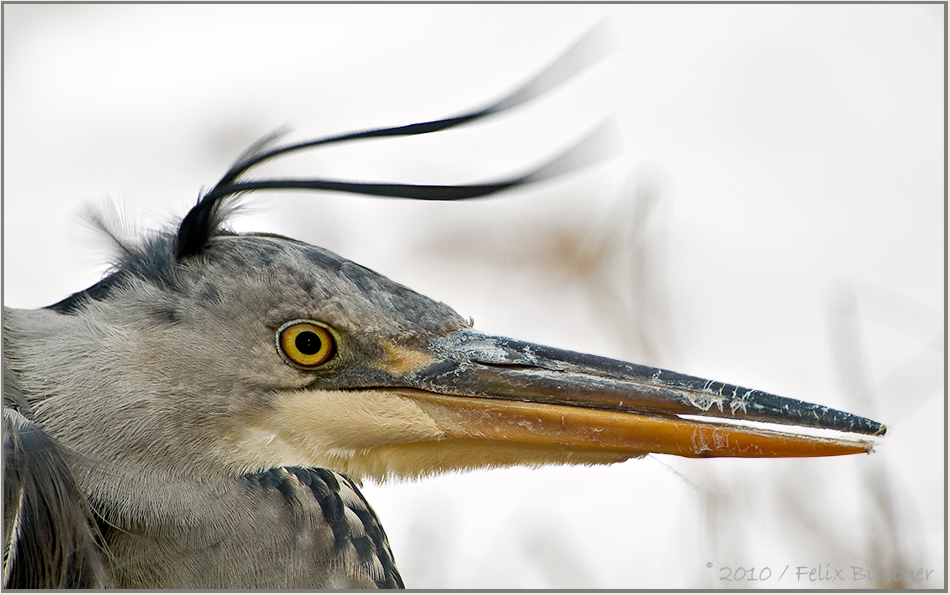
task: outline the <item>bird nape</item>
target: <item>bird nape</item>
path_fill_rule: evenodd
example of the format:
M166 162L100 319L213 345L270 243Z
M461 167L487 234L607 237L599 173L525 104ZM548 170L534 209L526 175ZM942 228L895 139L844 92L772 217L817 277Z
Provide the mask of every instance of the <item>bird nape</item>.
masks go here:
M4 451L4 586L15 588L109 587L132 588L351 588L403 586L381 524L357 488L362 478L416 477L448 470L555 463L613 463L655 452L690 457L792 457L868 453L873 443L845 434L883 435L885 426L868 419L801 401L654 368L483 334L450 308L326 250L271 233L234 234L224 225L240 194L259 189L307 189L436 200L470 199L567 172L598 158L604 127L531 172L500 182L459 186L429 186L245 177L252 167L293 151L366 138L431 133L495 114L530 100L563 83L604 53L603 31L594 30L524 86L490 106L458 117L277 147L272 137L252 147L176 226L133 240L120 238L101 215L96 219L122 252L109 275L91 287L43 309L3 309ZM836 431L829 438L729 421L744 420Z

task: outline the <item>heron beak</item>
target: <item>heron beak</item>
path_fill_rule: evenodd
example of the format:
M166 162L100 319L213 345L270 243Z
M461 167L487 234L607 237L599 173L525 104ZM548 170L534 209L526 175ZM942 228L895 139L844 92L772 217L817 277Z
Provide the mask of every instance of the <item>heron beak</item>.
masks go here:
M402 376L412 388L401 392L419 405L436 423L448 439L478 439L545 447L615 452L619 459L656 452L688 457L796 457L829 456L870 452L873 442L840 434L884 435L886 428L882 424L844 412L771 394L625 362L486 335L466 329L432 341ZM834 436L819 436L768 429L735 421L762 422L833 431ZM699 419L705 417L719 418L719 422Z

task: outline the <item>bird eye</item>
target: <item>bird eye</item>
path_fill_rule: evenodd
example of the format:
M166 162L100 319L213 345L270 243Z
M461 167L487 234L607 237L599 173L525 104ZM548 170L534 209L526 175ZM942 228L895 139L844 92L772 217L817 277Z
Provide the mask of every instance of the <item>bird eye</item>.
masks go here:
M331 358L335 352L335 340L329 329L319 323L306 320L294 320L284 324L277 330L276 341L278 350L288 362L298 367L311 368L321 365Z

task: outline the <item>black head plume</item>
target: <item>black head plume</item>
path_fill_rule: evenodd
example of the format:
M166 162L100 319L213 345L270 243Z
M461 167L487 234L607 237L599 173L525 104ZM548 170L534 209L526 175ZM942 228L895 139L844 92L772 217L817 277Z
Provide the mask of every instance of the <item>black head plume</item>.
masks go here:
M598 161L615 152L617 144L611 133L615 129L609 120L603 123L561 153L524 174L508 179L479 184L459 185L428 185L355 182L315 179L274 179L240 180L241 176L257 165L294 151L361 139L420 135L441 131L475 121L513 108L553 90L612 51L613 45L607 24L604 20L589 31L547 67L514 91L485 107L459 116L395 127L367 130L280 146L273 146L280 133L274 133L254 144L230 169L213 188L203 195L179 225L175 247L175 257L179 260L199 253L220 230L234 204L229 199L248 191L267 189L284 189L336 191L384 197L394 197L425 200L459 200L483 197L510 188L560 175Z

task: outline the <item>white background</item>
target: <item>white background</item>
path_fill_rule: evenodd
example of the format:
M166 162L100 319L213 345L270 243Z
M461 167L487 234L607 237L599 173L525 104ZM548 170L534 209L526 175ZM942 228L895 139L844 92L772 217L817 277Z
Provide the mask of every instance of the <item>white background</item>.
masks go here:
M468 204L426 204L329 194L265 193L235 228L280 233L329 248L474 317L478 330L650 364L845 409L883 421L890 429L873 455L820 460L686 460L663 456L606 467L494 470L365 487L365 494L383 520L407 586L418 588L835 588L906 587L945 588L944 515L944 7L940 5L457 5L153 5L6 5L3 9L3 288L5 305L29 309L48 305L99 280L108 262L100 241L80 222L83 206L107 198L121 203L130 220L148 229L178 218L253 140L287 123L302 138L450 116L498 97L535 72L605 17L619 46L615 53L553 94L488 122L429 138L366 142L288 160L271 171L289 175L392 182L463 183L502 177L544 160L612 113L618 118L624 154L575 175ZM928 582L853 582L853 567L933 569ZM771 571L768 581L719 581L722 567L751 569ZM842 569L845 582L809 581L796 568Z

